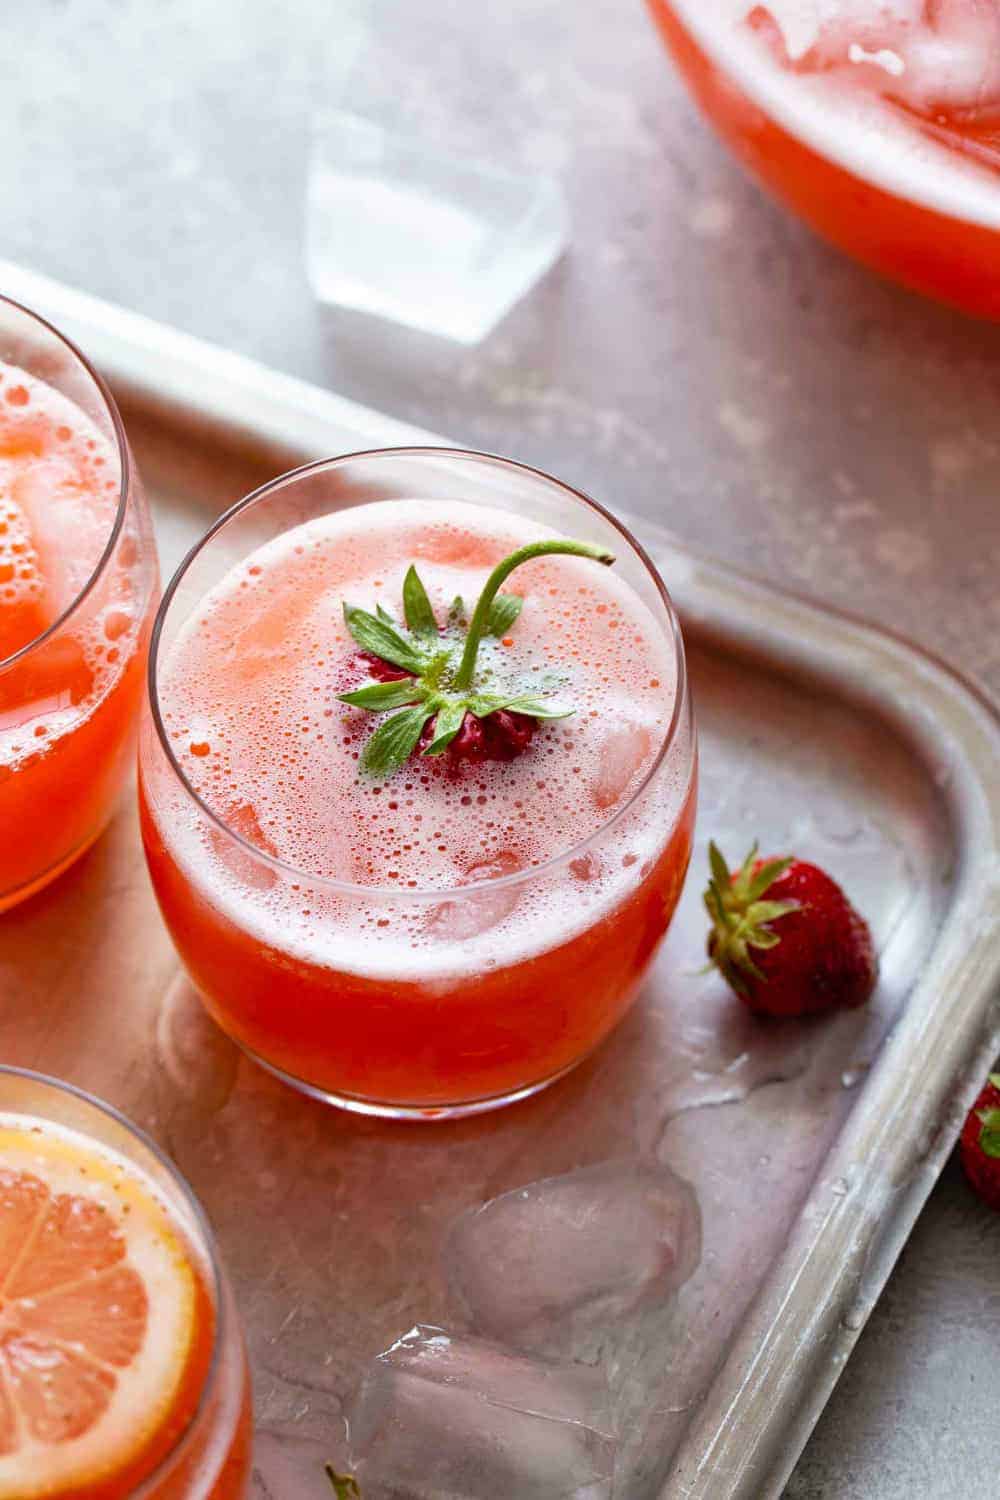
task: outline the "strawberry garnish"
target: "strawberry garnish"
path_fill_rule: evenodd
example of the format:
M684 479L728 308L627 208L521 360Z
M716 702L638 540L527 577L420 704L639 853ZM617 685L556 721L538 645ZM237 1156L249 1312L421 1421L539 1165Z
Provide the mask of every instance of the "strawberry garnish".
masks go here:
M981 1199L993 1209L1000 1211L1000 1073L990 1075L967 1118L960 1139L960 1158L968 1180Z
M713 925L708 940L708 956L739 996L753 1010L773 1016L789 1017L860 1006L870 998L877 976L877 961L868 925L850 903L840 886L818 867L792 857L759 859L755 844L743 864L732 873L715 843L709 845L711 877L703 899Z
M446 752L450 763L494 761L511 761L528 748L539 721L527 714L501 709L482 717L467 711L457 734L447 747ZM418 748L422 753L434 738L434 728L429 722L423 729Z
M547 682L531 678L515 681L479 659L480 647L485 637L506 638L525 602L519 595L500 593L500 586L515 569L531 559L551 555L572 555L611 565L615 559L605 548L573 541L554 540L528 543L502 560L490 573L469 619L461 599L454 600L445 623L440 623L415 566L409 567L403 585L403 625L380 605L375 614L344 603L346 627L360 649L354 659L368 664L369 682L338 695L340 701L385 717L367 740L360 757L360 770L378 776L391 775L415 754L425 757L448 756L451 761L512 760L527 748L539 723L571 716L573 709L550 699Z

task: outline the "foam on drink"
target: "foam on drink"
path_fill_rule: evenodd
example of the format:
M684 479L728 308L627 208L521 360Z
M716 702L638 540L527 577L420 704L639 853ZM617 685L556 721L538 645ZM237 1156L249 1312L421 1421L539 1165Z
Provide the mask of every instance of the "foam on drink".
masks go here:
M671 0L684 24L773 118L817 150L874 183L959 218L1000 227L999 149L991 132L1000 126L1000 12L995 5L972 0L771 0L723 0L708 6L697 0Z
M14 366L0 363L0 663L33 643L71 607L95 572L113 531L120 498L120 465L113 443L76 404L44 382ZM15 770L22 761L51 749L61 736L91 714L112 688L134 649L139 626L130 571L139 550L126 532L108 570L59 638L39 648L36 658L0 674L0 770Z
M366 679L341 615L344 600L372 610L380 603L400 618L403 576L415 561L440 621L456 594L473 604L492 565L516 547L548 533L508 512L403 499L330 515L302 525L253 553L220 582L181 629L161 665L160 698L167 733L183 772L213 812L255 847L296 872L256 859L196 811L164 766L148 788L174 855L208 899L267 943L341 970L406 976L508 963L566 940L628 894L665 845L687 788L687 761L657 778L655 813L631 816L626 804L658 756L672 719L676 689L673 643L643 601L616 571L566 556L538 559L516 571L505 587L526 597L524 609L506 642L485 641L479 662L520 680L559 677L557 696L575 707L574 717L540 728L529 750L513 762L455 768L446 760L414 759L385 782L358 775L358 755L377 718L337 702L338 693ZM615 835L527 883L502 880L543 866L591 838L623 811ZM418 892L440 892L441 900L416 899ZM340 893L328 880L363 889Z

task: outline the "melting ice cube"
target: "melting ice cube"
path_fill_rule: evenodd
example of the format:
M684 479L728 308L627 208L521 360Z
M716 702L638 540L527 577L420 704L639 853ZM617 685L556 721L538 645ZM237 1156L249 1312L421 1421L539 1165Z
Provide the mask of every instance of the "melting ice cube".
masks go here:
M215 854L239 886L248 886L260 890L270 890L278 880L275 872L262 860L258 860L239 843L217 828L208 827L207 837ZM236 832L246 841L273 857L277 857L277 849L262 829L256 809L249 801L225 807L222 815L228 827Z
M320 300L358 309L469 344L478 342L557 259L568 235L567 211L560 185L548 175L515 172L472 158L468 150L437 150L409 132L385 130L377 121L331 110L318 122L308 185L307 226L308 275Z
M365 1494L370 1484L411 1500L496 1500L507 1496L521 1500L611 1500L616 1443L611 1428L607 1384L602 1372L594 1366L527 1359L481 1340L453 1337L440 1328L418 1325L373 1361L348 1412L350 1461Z
M627 724L608 733L601 746L597 771L591 789L594 801L600 809L612 807L619 802L636 774L650 753L652 741L649 730L638 724Z
M453 1228L446 1250L451 1285L478 1331L522 1347L543 1347L561 1329L617 1319L643 1302L665 1300L694 1272L700 1257L700 1212L692 1186L659 1163L632 1158L602 1163L507 1192L462 1217Z
M504 921L514 910L522 896L517 887L496 889L476 890L476 886L518 873L524 866L523 860L513 851L501 850L490 857L474 864L464 871L462 887L455 893L431 908L426 919L426 930L429 936L440 942L453 942L471 939Z

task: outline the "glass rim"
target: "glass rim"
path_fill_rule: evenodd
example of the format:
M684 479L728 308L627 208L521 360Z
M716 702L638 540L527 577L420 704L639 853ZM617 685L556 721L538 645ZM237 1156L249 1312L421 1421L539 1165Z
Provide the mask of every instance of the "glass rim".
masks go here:
M935 183L927 184L928 173L919 177L909 174L897 164L880 161L878 155L853 153L839 142L831 111L823 113L821 126L810 125L809 112L797 103L793 87L791 103L783 96L789 91L769 88L764 71L746 48L721 36L689 0L662 0L683 32L703 51L708 59L734 80L752 102L797 141L828 162L882 192L925 211L992 233L1000 233L1000 211L962 202L961 191L935 191ZM963 157L966 165L981 166L968 157Z
M211 1354L198 1400L182 1430L152 1471L129 1492L128 1500L142 1500L153 1493L193 1437L214 1395L221 1368L223 1348L229 1329L221 1261L213 1230L203 1207L187 1179L163 1148L145 1131L114 1105L71 1082L39 1071L0 1062L0 1078L13 1077L69 1095L109 1119L148 1151L179 1192L191 1216L202 1243L198 1248L206 1259L215 1318Z
M230 839L265 866L311 886L346 896L373 899L388 896L411 904L515 886L538 877L585 852L594 841L619 822L655 781L677 737L687 696L687 677L684 647L679 621L666 585L647 550L612 512L581 490L531 465L485 451L440 445L405 445L354 451L305 463L263 484L225 510L183 558L162 595L151 634L147 667L148 700L154 728L170 769L198 809ZM161 714L157 678L161 634L174 597L190 566L230 521L277 490L310 475L356 460L430 457L467 459L511 469L558 487L603 518L633 550L654 585L664 610L675 670L675 695L670 719L656 755L637 787L615 813L582 839L537 864L510 874L444 888L398 888L386 885L364 885L312 873L259 848L212 809L190 782L171 746Z
M74 598L52 623L15 652L0 659L0 673L27 656L52 638L73 616L99 582L111 560L124 524L132 482L132 464L123 422L115 400L106 382L76 344L44 317L15 299L0 292L0 303L16 310L52 334L79 364L92 381L110 418L119 460L120 474L119 494L115 516L107 541L88 578Z

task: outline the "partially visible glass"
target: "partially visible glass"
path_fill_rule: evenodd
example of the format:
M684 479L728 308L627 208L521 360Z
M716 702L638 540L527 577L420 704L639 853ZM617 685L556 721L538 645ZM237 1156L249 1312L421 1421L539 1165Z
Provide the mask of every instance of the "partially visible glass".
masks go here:
M324 85L325 108L315 122L308 188L305 254L312 287L321 300L365 311L464 343L478 343L555 262L568 240L568 213L550 145L551 116L541 100L515 96L505 77L512 14L466 12L440 0L421 5L418 25L411 11L402 18L398 0L357 0L339 12Z
M26 1070L0 1065L0 1129L32 1131L43 1139L49 1134L102 1151L122 1160L154 1191L180 1239L201 1286L198 1317L208 1321L196 1329L195 1338L206 1345L199 1388L190 1393L190 1413L179 1426L168 1413L160 1418L167 1435L167 1448L151 1470L143 1464L137 1478L108 1476L93 1493L103 1500L244 1500L249 1477L252 1424L250 1380L240 1324L232 1293L208 1222L188 1183L154 1143L112 1107L62 1081ZM7 1299L7 1318L16 1318L17 1310ZM54 1495L68 1493L60 1486Z
M151 620L158 590L158 571L150 517L117 408L105 384L74 346L41 318L0 297L0 830L0 912L54 880L105 828L130 769Z
M1000 318L1000 16L995 5L971 0L900 0L891 6L866 0L771 0L770 5L738 0L706 5L697 0L646 0L665 41L701 108L742 161L770 190L831 242L891 278L983 317Z
M604 1039L629 1009L671 919L689 862L695 799L695 741L678 620L654 565L622 525L582 494L536 470L484 455L446 449L399 449L331 459L280 477L231 509L180 566L158 613L150 659L150 706L140 742L140 806L145 849L160 906L186 969L216 1020L244 1049L296 1087L349 1109L391 1116L437 1118L497 1107L540 1089L578 1063ZM534 865L474 867L464 884L426 889L325 878L274 856L256 809L256 792L219 764L216 788L228 812L199 797L181 764L189 754L211 769L213 734L173 698L164 681L176 644L200 639L191 629L209 595L218 599L224 580L251 588L262 569L253 554L298 527L357 507L360 537L368 504L402 499L417 506L480 508L492 525L501 510L556 535L584 538L617 554L615 569L655 632L675 690L661 739L600 722L603 786L598 794L573 784L605 811L594 833ZM260 618L266 642L255 640L248 615L238 649L244 666L287 660L288 640L276 654L272 631L286 635L288 611L306 607L300 594ZM337 668L326 661L310 680L324 711ZM365 816L360 793L350 818L360 829ZM189 664L193 681L207 681L201 662ZM635 785L631 758L649 768ZM264 712L281 714L276 696ZM300 733L297 716L286 734Z

